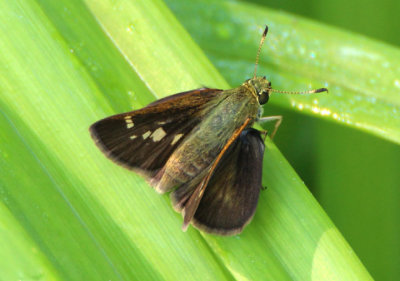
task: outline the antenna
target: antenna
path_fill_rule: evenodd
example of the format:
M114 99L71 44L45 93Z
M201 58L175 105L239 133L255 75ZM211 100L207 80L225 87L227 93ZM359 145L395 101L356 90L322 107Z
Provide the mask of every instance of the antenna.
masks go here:
M327 92L328 94L328 89L326 88L322 88L306 91L286 91L269 88L268 91L271 92L281 93L288 94L312 94L316 93ZM259 57L263 43L264 43L266 36L268 32L268 27L267 24L263 33L260 41L259 46L257 53L254 71L254 74L253 79L256 78L257 70L258 65Z
M318 88L320 89L316 89L307 91L301 91L295 92L297 91L285 91L273 89L269 89L270 92L282 93L287 94L311 94L315 93L328 92L328 89L326 88Z
M259 57L263 43L264 43L268 30L268 26L266 26L261 39L258 50L256 58L254 73L253 79L254 78L256 78L257 69L259 58Z

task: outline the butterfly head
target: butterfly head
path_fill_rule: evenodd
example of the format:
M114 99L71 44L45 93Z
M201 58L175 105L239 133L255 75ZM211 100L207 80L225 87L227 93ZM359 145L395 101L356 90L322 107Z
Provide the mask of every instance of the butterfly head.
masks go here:
M246 81L247 84L254 89L254 91L257 95L259 104L261 105L265 104L268 102L271 90L272 90L271 86L271 82L269 81L264 77L255 77L257 78L250 79Z

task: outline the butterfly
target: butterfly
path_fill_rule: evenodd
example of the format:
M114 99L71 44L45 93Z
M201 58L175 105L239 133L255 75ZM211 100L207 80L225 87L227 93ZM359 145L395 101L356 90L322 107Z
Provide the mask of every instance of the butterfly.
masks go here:
M262 184L262 165L265 146L263 137L267 132L261 132L251 127L257 121L275 121L275 129L270 136L274 135L282 119L281 115L261 118L262 106L268 102L270 94L274 92L285 92L272 89L271 82L264 77L256 77L259 53L268 31L266 26L261 40L257 55L254 76L236 88L227 90L202 88L176 94L156 101L141 109L108 117L93 124L90 128L91 135L97 145L106 156L117 163L142 175L159 194L169 192L174 209L183 215L183 230L186 230L189 224L205 232L222 235L232 235L240 233L251 220L255 212ZM316 90L295 93L317 93L327 91L324 87Z

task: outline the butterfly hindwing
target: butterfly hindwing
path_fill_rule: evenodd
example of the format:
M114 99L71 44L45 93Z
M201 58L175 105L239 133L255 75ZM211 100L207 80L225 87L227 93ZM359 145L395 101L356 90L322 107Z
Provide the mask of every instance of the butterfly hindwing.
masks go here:
M90 127L92 137L101 150L112 160L130 169L132 169L150 178L154 176L164 165L172 153L193 129L202 119L205 113L213 108L213 99L223 90L204 88L177 94L154 102L142 109L122 114L115 115L104 119L97 122Z
M262 161L264 150L264 144L259 131L250 128L243 130L240 136L229 148L225 153L210 179L194 215L192 222L196 227L210 233L225 235L232 235L240 232L253 216L256 208L261 187L262 171ZM181 211L185 209L188 202L197 189L198 183L194 182L193 184L187 184L176 190L171 194L176 209Z

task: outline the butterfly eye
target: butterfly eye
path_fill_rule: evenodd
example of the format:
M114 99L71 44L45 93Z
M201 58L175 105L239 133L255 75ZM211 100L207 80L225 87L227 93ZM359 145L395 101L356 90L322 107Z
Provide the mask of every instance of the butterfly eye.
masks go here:
M268 102L269 98L269 92L264 90L264 91L261 92L258 98L259 100L260 105L262 105Z

